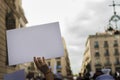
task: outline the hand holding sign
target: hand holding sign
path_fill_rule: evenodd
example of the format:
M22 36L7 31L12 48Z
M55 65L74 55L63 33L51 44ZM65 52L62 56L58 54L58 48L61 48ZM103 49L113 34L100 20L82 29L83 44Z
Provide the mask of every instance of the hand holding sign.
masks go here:
M35 58L37 57L34 57L34 61L38 69L43 73L44 73L46 80L54 80L54 77L52 72L49 68L45 61L44 57L40 58L42 57Z

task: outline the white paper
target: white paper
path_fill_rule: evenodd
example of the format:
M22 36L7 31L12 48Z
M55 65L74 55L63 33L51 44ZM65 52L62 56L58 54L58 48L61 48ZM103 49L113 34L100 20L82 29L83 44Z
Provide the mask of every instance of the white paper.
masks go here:
M25 71L24 70L20 70L12 73L6 74L4 76L4 80L26 80Z
M43 56L47 59L51 58L60 57L64 55L64 50L63 46L62 39L60 31L59 24L58 22L56 22L52 23L46 24L35 26L25 28L9 30L7 32L7 39L8 55L9 65L14 65L33 61L33 58L34 56L39 57L43 57Z

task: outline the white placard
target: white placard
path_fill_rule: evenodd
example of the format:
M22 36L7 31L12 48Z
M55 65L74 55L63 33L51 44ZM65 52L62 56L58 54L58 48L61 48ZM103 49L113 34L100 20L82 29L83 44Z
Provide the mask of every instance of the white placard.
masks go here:
M24 28L9 30L6 32L7 36L7 41L8 55L9 65L14 65L33 61L33 57L35 56L36 57L40 57L44 56L47 59L51 58L60 57L64 55L64 50L63 46L62 39L60 31L59 24L58 22L53 22L55 23L51 23L35 26Z

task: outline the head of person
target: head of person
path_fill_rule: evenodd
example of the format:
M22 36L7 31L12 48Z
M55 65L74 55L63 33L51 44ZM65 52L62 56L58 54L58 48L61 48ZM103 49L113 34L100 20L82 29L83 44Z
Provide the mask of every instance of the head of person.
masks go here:
M80 78L81 77L81 73L79 73Z
M62 72L58 72L55 74L54 75L55 80L62 80L63 78L62 74L60 73Z
M102 69L102 71L104 74L108 74L109 75L111 70L109 69Z
M93 77L94 80L99 76L104 74L103 73L101 70L97 70L99 71L96 71Z

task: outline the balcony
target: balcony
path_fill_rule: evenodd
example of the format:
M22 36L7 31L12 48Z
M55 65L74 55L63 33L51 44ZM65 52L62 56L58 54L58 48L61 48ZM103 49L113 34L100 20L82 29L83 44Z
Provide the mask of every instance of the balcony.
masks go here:
M94 65L96 66L94 67L99 67L103 66L99 63Z
M120 71L120 66L118 66L116 67L115 68L116 71Z
M99 52L95 53L95 57L99 57L101 55L98 53Z
M108 48L109 47L108 44L104 44L104 48Z
M111 66L111 65L110 61L109 63L105 63L104 66Z
M118 44L115 44L112 46L117 47L118 47Z
M113 64L116 66L120 66L120 62L118 61L117 61Z
M94 48L99 48L99 45L94 45Z
M119 56L119 52L115 52L114 55L115 56Z

